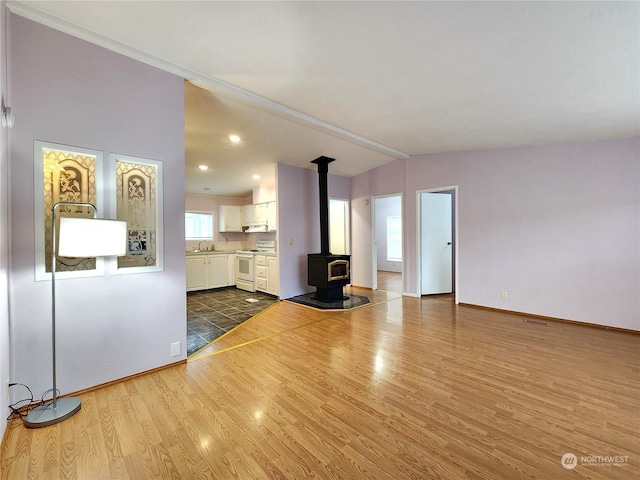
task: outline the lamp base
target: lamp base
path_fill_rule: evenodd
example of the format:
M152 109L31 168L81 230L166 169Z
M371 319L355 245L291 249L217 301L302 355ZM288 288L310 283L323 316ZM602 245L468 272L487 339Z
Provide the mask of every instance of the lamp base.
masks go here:
M26 428L39 428L49 426L63 421L69 418L79 411L81 407L80 399L75 397L56 398L56 405L53 409L53 402L42 405L30 411L27 415L25 421Z

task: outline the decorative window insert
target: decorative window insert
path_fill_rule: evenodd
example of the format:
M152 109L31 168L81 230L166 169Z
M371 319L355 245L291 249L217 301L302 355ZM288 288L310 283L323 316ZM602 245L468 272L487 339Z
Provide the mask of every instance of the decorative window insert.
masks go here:
M37 281L50 280L52 249L52 206L58 202L84 202L94 204L100 213L100 207L96 193L102 190L102 152L76 147L38 141L34 141L34 183L35 227L35 276ZM57 257L56 274L59 278L103 275L103 258L73 258ZM58 221L61 216L71 216L92 217L94 213L83 207L68 207L59 209Z
M116 189L116 203L117 219L127 221L128 236L127 251L126 255L117 258L118 273L129 273L159 271L163 271L162 243L163 239L162 222L162 164L158 161L130 156L111 154L111 162L115 171Z

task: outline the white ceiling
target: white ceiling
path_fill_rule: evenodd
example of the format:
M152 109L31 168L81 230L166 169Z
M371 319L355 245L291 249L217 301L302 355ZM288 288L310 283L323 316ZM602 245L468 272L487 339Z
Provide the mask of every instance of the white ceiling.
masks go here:
M273 182L274 162L313 168L308 162L321 155L337 158L329 172L350 177L398 158L419 154L640 136L640 14L638 2L313 2L254 2L180 1L108 2L8 1L11 11L177 74L188 80L186 91L186 175L188 192L242 196L257 184L249 175L261 173L263 186ZM239 146L232 146L227 137L233 132L244 138ZM211 168L203 175L196 167L200 162Z

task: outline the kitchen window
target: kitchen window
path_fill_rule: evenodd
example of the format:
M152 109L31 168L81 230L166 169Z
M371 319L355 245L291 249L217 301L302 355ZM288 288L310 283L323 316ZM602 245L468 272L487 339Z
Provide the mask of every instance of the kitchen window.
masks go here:
M185 212L185 240L213 240L213 213L191 212Z

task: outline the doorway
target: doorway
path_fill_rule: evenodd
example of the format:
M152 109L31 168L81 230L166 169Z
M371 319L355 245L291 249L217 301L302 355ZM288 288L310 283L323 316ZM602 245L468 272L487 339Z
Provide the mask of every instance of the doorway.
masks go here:
M403 292L403 228L402 195L397 194L373 197L372 229L373 233L373 256L372 263L373 277L372 288L401 293Z
M457 292L457 260L458 254L457 243L457 186L425 190L417 193L417 207L418 283L417 281L419 295L449 294Z
M349 200L329 198L329 233L330 253L340 255L349 255Z

